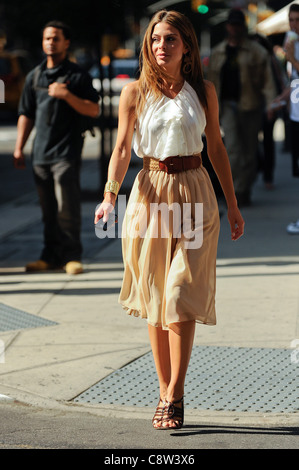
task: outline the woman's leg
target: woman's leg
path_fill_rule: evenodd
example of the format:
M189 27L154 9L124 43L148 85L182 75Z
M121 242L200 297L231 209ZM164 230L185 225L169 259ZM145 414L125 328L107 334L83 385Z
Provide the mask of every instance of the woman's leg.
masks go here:
M169 343L171 367L171 378L167 392L167 402L172 403L178 402L174 405L178 408L183 408L183 403L182 398L184 394L185 379L191 355L193 345L195 329L195 321L187 321L189 322L174 323L169 326ZM179 415L173 415L173 419L165 419L161 426L168 428L177 428L184 417Z
M185 379L191 355L193 345L195 329L195 321L185 321L187 322L173 323L169 325L169 344L171 368L171 378L167 392L167 401L175 401L181 398L184 394L184 389Z
M151 325L148 325L149 336L155 364L156 369L158 377L160 390L160 400L156 409L156 411L152 421L154 428L160 428L162 424L163 411L167 394L167 390L170 379L171 372L168 337L168 331L164 330L160 327L155 327Z
M160 398L165 399L167 395L167 391L171 376L170 354L168 337L169 333L167 330L164 330L160 327L155 327L151 325L148 325L149 335L154 360L159 382L160 390Z
M158 377L160 389L160 397L162 400L166 398L170 403L181 399L184 394L184 389L185 379L191 355L194 337L195 327L195 321L187 321L189 322L172 323L167 331L159 327L148 326L151 345ZM165 427L176 427L176 420L170 420L165 423ZM157 423L156 427L161 427L161 422ZM162 402L158 405L162 406ZM181 404L177 406L182 406L182 402Z

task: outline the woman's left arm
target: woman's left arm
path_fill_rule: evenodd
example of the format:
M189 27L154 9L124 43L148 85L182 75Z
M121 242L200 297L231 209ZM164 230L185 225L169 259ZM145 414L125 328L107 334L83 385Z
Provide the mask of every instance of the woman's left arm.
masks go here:
M206 86L208 107L206 109L206 125L205 132L207 143L207 149L208 155L222 188L226 201L228 209L228 219L230 224L232 240L236 240L243 235L245 223L239 210L235 194L231 170L230 164L226 149L223 142L220 130L219 119L219 109L218 100L214 86L210 81L205 81Z

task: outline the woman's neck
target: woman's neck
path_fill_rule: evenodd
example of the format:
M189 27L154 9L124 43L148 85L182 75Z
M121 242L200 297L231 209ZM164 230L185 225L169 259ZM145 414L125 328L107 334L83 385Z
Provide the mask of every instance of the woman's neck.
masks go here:
M181 87L184 82L184 78L180 75L182 74L177 74L176 76L174 75L169 75L169 79L165 80L163 86L166 88L172 90Z
M184 79L182 77L178 80L173 80L165 82L163 86L162 85L162 90L163 94L169 97L169 98L173 98L180 92L182 88L184 83Z

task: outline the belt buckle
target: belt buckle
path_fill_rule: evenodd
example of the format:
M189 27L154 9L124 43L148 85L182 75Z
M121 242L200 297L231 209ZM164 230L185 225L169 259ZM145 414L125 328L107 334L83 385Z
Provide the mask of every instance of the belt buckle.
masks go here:
M159 166L160 170L161 170L167 173L167 174L171 174L176 172L172 167L171 169L171 165L173 165L173 163L169 163L169 162L165 160L163 161L159 161Z
M158 162L160 170L164 171L164 172L168 173L168 166L162 161L160 161Z
M174 174L183 171L184 166L182 161L183 159L177 156L172 156L174 157L168 157L167 160L168 160L166 164L168 174ZM182 165L177 165L179 161L181 164ZM180 166L182 167L180 168L179 166Z

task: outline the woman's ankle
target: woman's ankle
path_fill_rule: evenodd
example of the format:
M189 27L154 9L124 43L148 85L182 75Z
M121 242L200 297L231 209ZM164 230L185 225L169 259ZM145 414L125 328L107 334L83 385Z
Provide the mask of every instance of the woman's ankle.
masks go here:
M168 389L166 396L166 400L173 403L181 400L184 395L184 389L180 387L181 388Z

